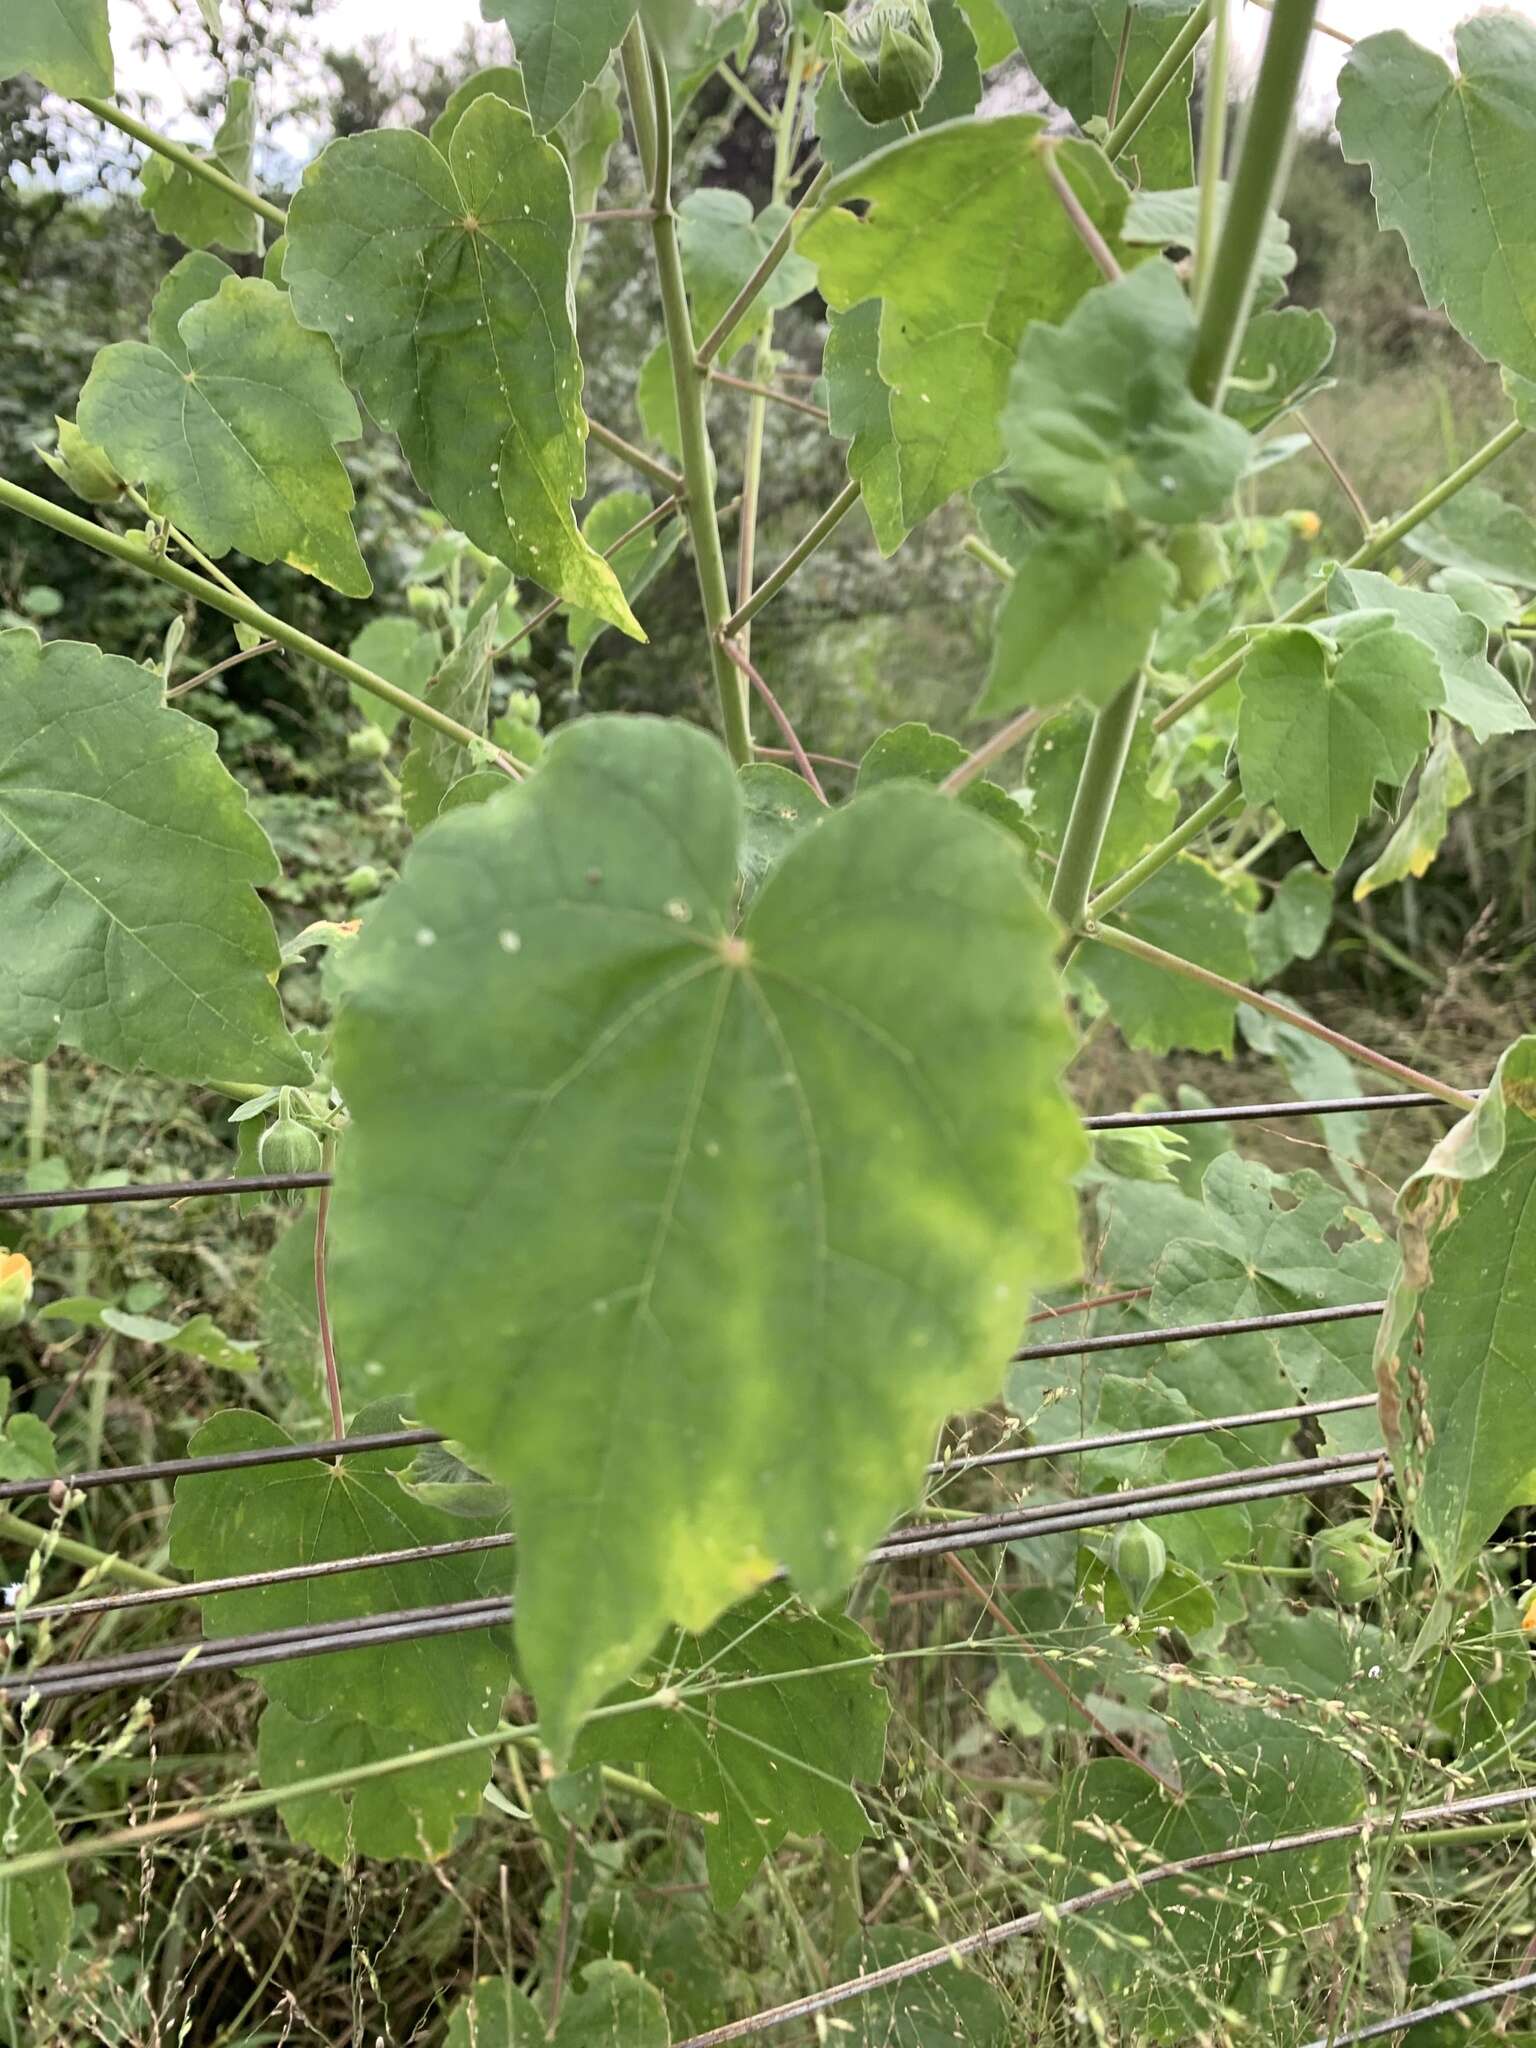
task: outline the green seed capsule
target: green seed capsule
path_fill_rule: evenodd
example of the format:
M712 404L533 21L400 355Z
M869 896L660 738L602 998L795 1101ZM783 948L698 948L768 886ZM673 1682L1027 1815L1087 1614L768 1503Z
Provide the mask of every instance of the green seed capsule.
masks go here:
M284 1113L262 1133L258 1149L258 1161L263 1174L290 1175L318 1172L323 1164L323 1149L320 1139L313 1129ZM274 1191L277 1199L286 1206L301 1206L303 1199L302 1190Z
M1141 1613L1164 1576L1167 1566L1167 1553L1164 1541L1157 1531L1141 1521L1134 1521L1121 1528L1115 1538L1111 1555L1112 1566L1135 1612Z
M1361 1517L1329 1527L1312 1538L1311 1557L1313 1572L1341 1604L1356 1605L1381 1592L1394 1552L1392 1544L1375 1532L1369 1520Z
M348 736L347 749L349 758L356 762L375 763L387 758L390 748L389 736L379 727L370 723L353 730Z
M353 869L344 879L342 887L350 901L361 901L377 893L382 886L382 877L379 869L374 864L363 864Z
M942 71L942 55L925 0L876 0L875 6L852 27L833 17L833 51L839 84L847 100L867 123L876 126L917 114L927 100Z

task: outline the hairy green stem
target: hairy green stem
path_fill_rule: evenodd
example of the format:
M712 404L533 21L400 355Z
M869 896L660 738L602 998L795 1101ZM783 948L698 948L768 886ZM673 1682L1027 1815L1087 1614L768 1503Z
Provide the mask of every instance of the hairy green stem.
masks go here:
M956 794L970 782L980 776L996 761L1018 746L1052 716L1057 707L1031 707L1019 713L980 746L946 777L940 787L945 793Z
M823 166L759 264L715 326L698 346L695 359L700 369L707 369L789 252L803 217L815 207L830 180L830 167Z
M671 122L669 88L664 66L654 59L638 19L629 29L622 47L622 62L643 170L651 184L656 217L652 223L652 240L677 404L687 512L725 743L738 767L752 760L747 684L725 652L720 638L732 607L713 488L714 467L706 416L707 374L696 364L693 332L671 191Z
M15 511L129 567L168 584L229 617L251 627L286 649L313 661L412 718L477 751L486 749L485 737L412 694L244 598L162 556L151 555L138 540L111 532L0 477L0 507ZM527 767L502 750L492 750L496 763L515 776Z
M1144 674L1139 671L1095 717L1058 862L1050 900L1051 909L1070 932L1077 931L1085 915L1089 894L1134 734L1145 686Z
M1097 919L1109 914L1202 834L1209 826L1242 804L1240 779L1232 777L1214 794L1192 812L1173 831L1106 887L1087 907L1089 918Z
M1483 473L1488 466L1522 439L1527 430L1519 421L1512 421L1451 473L1437 483L1404 512L1366 540L1342 565L1347 569L1368 569L1382 562L1408 534ZM1253 637L1250 633L1236 650L1196 684L1157 715L1153 729L1160 734L1234 678L1243 666ZM1261 631L1301 623L1323 609L1326 601L1326 588L1318 584Z
M675 496L682 496L686 490L685 478L666 463L648 453L614 431L589 417L588 427L591 438L639 472L662 486Z
M1477 1098L1339 1033L1280 1001L1125 932L1086 917L1080 928L1081 936L1212 989L1239 1003L1246 1004L1346 1054L1350 1058L1390 1077L1410 1091L1431 1093L1457 1110L1470 1111L1477 1107Z
M724 638L733 639L788 583L803 565L825 542L861 497L861 483L850 481L800 541L745 602L741 603L722 628Z
M1122 267L1075 192L1056 159L1060 143L1054 136L1043 136L1035 143L1035 151L1045 176L1075 233L1104 278L1110 282L1118 282L1123 274Z
M231 178L210 160L161 134L108 101L81 95L76 102L95 116L257 215L282 233L286 226L286 215L283 209Z
M1278 0L1268 35L1221 235L1205 282L1190 373L1190 387L1201 402L1218 409L1240 345L1254 289L1262 237L1285 174L1294 131L1294 110L1318 0Z
M1130 105L1111 128L1105 143L1106 153L1112 161L1122 155L1168 89L1201 38L1210 19L1211 0L1201 0Z
M1197 309L1203 306L1208 292L1213 256L1220 230L1220 192L1226 152L1230 34L1230 0L1214 0L1212 43L1202 91L1202 128L1200 152L1199 211L1194 262L1194 298Z
M144 1590L170 1589L176 1582L170 1578L48 1527L37 1526L6 1510L0 1510L0 1535L34 1551L42 1551Z

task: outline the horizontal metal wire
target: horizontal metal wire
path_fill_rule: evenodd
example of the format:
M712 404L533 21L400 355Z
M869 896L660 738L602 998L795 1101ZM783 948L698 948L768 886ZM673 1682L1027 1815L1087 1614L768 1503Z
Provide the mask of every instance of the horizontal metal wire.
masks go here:
M1154 1426L1128 1431L1061 1439L1037 1444L941 1458L927 1467L929 1475L946 1475L1123 1447L1289 1422L1373 1408L1378 1404L1376 1395L1367 1394L1320 1402Z
M331 1184L330 1174L319 1172L302 1174L235 1176L196 1180L121 1184L115 1186L0 1192L0 1209L16 1212L74 1207L157 1202L319 1188ZM1087 1131L1108 1131L1363 1113L1419 1107L1445 1109L1442 1099L1427 1093L1399 1093L1232 1105L1213 1105L1155 1111L1111 1113L1081 1119Z
M1305 2044L1305 2048L1351 2048L1356 2044L1399 2033L1413 2026L1456 2014L1494 2001L1517 1996L1522 1992L1536 1987L1536 1972L1528 1972L1503 1982L1478 1988L1370 2024L1346 2033L1333 2033Z
M506 1624L513 1608L505 1596L485 1597L228 1637L196 1638L43 1670L0 1682L0 1699L47 1699L164 1682L189 1671L252 1669L355 1648L420 1640L447 1633ZM1056 1513L1026 1510L1008 1522L981 1517L873 1551L868 1562L876 1565L1171 1514L1370 1482L1380 1472L1380 1457L1324 1470L1273 1468L1288 1476L1266 1480L1260 1467L1252 1480L1217 1489L1194 1481L1182 1492L1159 1489L1155 1500L1119 1493L1061 1505ZM219 1581L175 1589L180 1598L232 1589ZM464 1544L434 1546L426 1555L463 1554ZM382 1560L345 1560L358 1570ZM143 1605L136 1594L114 1604ZM1323 1461L1293 1461L1312 1469Z
M1063 1340L1022 1348L1011 1355L1013 1363L1167 1344L1206 1341L1282 1328L1314 1326L1380 1316L1387 1305L1383 1300L1372 1301L1191 1325L1166 1327Z
M364 1452L425 1446L445 1441L441 1432L411 1430L193 1458L98 1469L71 1475L0 1482L0 1502L42 1497L65 1491L89 1491L118 1485L307 1460L328 1460ZM1015 1363L1172 1343L1196 1342L1281 1328L1311 1326L1381 1315L1386 1303L1377 1301L1187 1326L1175 1326L1059 1341L1025 1348L1012 1355ZM979 1454L970 1464L1018 1462L1018 1451ZM929 1470L963 1469L957 1461L938 1461ZM1329 1412L1329 1403L1298 1411L1297 1415ZM1283 1416L1287 1411L1269 1411L1255 1418L1255 1423ZM1237 1426L1232 1418L1203 1426L1208 1429ZM1142 1436L1133 1431L1108 1441L1131 1442ZM1058 1455L1054 1447L1038 1447L1036 1455Z
M975 1955L987 1953L1025 1935L1038 1934L1056 1921L1122 1902L1152 1886L1276 1854L1291 1854L1357 1838L1384 1823L1380 1812L1356 1821L1274 1837L1255 1843L1235 1844L1159 1865L992 1926L756 2014L688 2037L674 2048L725 2048L727 2044L760 2036L795 2021L813 2020L845 2003L902 1984ZM1410 1829L1536 1803L1536 1785L1496 1793L1471 1795L1435 1806L1408 1809L1399 1816L1399 1827Z
M186 1582L172 1586L31 1606L11 1617L12 1625L71 1622L95 1616L347 1575L358 1572L481 1554L515 1546L516 1533L507 1532L269 1570ZM1197 1495L1304 1476L1320 1480L1357 1466L1373 1470L1386 1453L1375 1450L1299 1459L1071 1500L1021 1505L993 1515L968 1517L943 1525L916 1522L893 1532L883 1547L887 1551L941 1534L977 1538L998 1527L1010 1529L1066 1514L1099 1513L1172 1501L1176 1512ZM162 1644L154 1654L170 1654Z

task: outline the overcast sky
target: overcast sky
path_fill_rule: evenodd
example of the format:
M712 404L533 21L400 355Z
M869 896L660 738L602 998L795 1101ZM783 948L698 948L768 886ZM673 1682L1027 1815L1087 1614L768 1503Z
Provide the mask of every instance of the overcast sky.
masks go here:
M325 15L321 34L331 48L377 39L404 55L413 42L433 55L452 53L468 28L481 22L479 0L335 0ZM1427 44L1449 51L1455 22L1475 12L1488 10L1476 0L1321 0L1320 19L1354 40L1389 27L1403 28ZM159 13L166 0L109 0L124 84L151 92L167 114L186 91L159 66L149 69L127 52L133 30L148 12ZM1345 44L1321 34L1315 37L1307 88L1308 108L1314 119L1327 120L1334 106L1334 77L1347 52ZM1267 16L1250 0L1231 0L1244 46L1252 52L1262 43ZM1506 0L1515 11L1536 18L1536 0ZM241 0L223 0L227 11L236 8Z

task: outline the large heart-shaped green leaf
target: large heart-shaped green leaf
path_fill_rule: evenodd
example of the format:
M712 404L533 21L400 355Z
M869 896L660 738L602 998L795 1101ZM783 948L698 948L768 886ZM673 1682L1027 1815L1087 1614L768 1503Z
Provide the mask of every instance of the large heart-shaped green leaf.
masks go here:
M1429 745L1431 711L1444 701L1439 665L1430 647L1411 633L1387 624L1357 633L1340 647L1310 629L1294 627L1268 633L1256 642L1242 669L1237 748L1244 793L1251 802L1273 802L1284 822L1301 833L1322 867L1335 870L1348 852L1360 821L1369 813L1378 785L1401 786ZM1361 623L1368 629L1374 615L1364 614Z
M1480 743L1499 733L1530 730L1533 722L1529 711L1514 688L1487 659L1488 628L1447 595L1406 586L1374 571L1339 569L1328 584L1329 602L1341 609L1389 612L1402 628L1433 651L1441 675L1444 709L1448 716L1469 729Z
M647 720L592 719L563 729L534 777L492 806L450 814L425 835L357 946L338 1035L336 1072L354 1118L338 1190L334 1285L346 1356L373 1360L513 1495L520 1545L518 1644L552 1747L568 1748L578 1715L634 1669L670 1620L696 1632L782 1564L817 1606L840 1590L892 1515L913 1499L941 1416L994 1393L1032 1286L1074 1271L1078 1246L1069 1181L1082 1147L1057 1077L1069 1044L1050 962L1052 935L1012 835L929 789L904 782L873 790L789 846L734 929L743 799L723 752L697 729Z
M142 481L152 508L181 527L209 554L222 557L233 546L258 562L285 561L352 597L368 596L373 588L352 528L353 491L336 445L360 437L361 420L330 343L296 322L286 293L264 280L235 277L212 257L194 255L175 267L157 296L149 343L119 342L100 351L79 400L80 429L126 478Z
M1123 112L1151 75L1189 16L1195 0L1002 0L1027 63L1044 89L1080 123L1110 115L1113 84L1120 76L1119 112ZM1195 71L1192 58L1175 78L1129 146L1143 187L1187 186L1193 173L1189 105Z
M115 91L114 65L110 43L107 0L7 0L0 18L0 79L25 71L60 94L106 97Z
M263 1782L279 1786L496 1727L512 1670L505 1632L486 1629L262 1666L268 1701L258 1737ZM170 1533L173 1559L195 1577L244 1574L459 1540L477 1532L460 1519L415 1499L397 1479L413 1454L400 1449L356 1455L334 1465L318 1461L195 1474L178 1480ZM430 1857L451 1848L462 1821L477 1810L490 1769L488 1749L361 1785L350 1794L326 1793L286 1802L283 1812L291 1832L338 1862L357 1852L383 1858ZM211 1638L269 1629L300 1628L473 1598L506 1587L510 1554L506 1550L398 1564L213 1596L203 1602L204 1633ZM193 1455L231 1455L285 1445L291 1440L274 1422L249 1411L227 1410L213 1416L192 1438ZM400 1410L381 1403L354 1420L358 1433L399 1429Z
M1174 568L1156 550L1140 541L1125 549L1107 524L1089 522L1047 534L1024 558L998 609L991 667L976 711L983 716L1002 715L1023 705L1052 706L1077 698L1099 707L1120 689L1145 660L1176 589Z
M799 247L817 266L822 295L840 315L870 299L881 299L878 372L888 394L890 432L896 443L903 531L998 466L1002 453L998 423L1018 345L1030 320L1059 321L1101 277L1047 178L1041 148L1047 146L1099 231L1113 241L1123 217L1128 191L1101 151L1083 142L1048 142L1041 117L1016 115L955 122L884 149L831 183L826 207L802 234ZM849 468L859 475L865 458L856 441ZM984 276L989 288L979 301L975 283ZM868 202L857 216L844 202Z
M590 1721L582 1731L573 1762L643 1763L650 1781L674 1804L707 1820L705 1844L712 1896L722 1911L738 1901L763 1861L791 1834L822 1837L849 1854L865 1839L869 1825L851 1781L878 1782L883 1765L889 1700L872 1675L873 1644L853 1620L810 1613L778 1588L765 1588L731 1611L703 1636L664 1640L651 1668L621 1690L615 1701L640 1710ZM727 1684L718 1695L689 1701L686 1689L704 1673Z
M1380 1331L1376 1359L1384 1425L1418 1535L1442 1579L1458 1581L1510 1509L1536 1500L1536 1454L1528 1424L1536 1391L1536 1038L1525 1037L1508 1051L1478 1109L1450 1132L1398 1198L1403 1263Z
M1339 135L1349 160L1369 163L1380 223L1401 232L1429 303L1444 308L1451 321L1481 354L1526 376L1536 376L1536 262L1530 230L1531 207L1536 201L1536 25L1511 11L1476 15L1455 31L1459 73L1397 29L1369 37L1353 48L1340 76Z
M414 475L437 507L475 543L518 572L641 638L612 570L581 540L571 502L585 493L585 419L569 285L573 222L569 173L557 148L537 137L528 116L492 93L467 106L441 151L426 137L405 128L341 138L311 164L290 210L284 272L299 321L329 333L374 417L397 433Z
M245 794L219 762L212 729L165 706L158 673L75 641L46 645L24 628L0 635L0 1048L13 1057L39 1061L61 1041L117 1068L144 1067L187 1080L236 1079L271 1084L304 1082L310 1071L285 1029L273 984L280 966L276 935L254 888L279 879L277 858L247 810Z
M503 22L511 33L524 80L529 110L537 131L545 133L573 109L585 88L597 80L624 36L636 12L636 0L480 0L483 20Z

